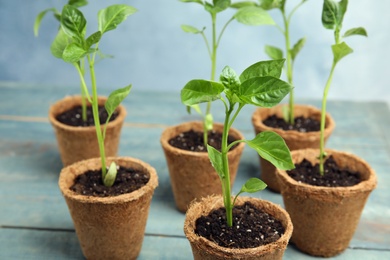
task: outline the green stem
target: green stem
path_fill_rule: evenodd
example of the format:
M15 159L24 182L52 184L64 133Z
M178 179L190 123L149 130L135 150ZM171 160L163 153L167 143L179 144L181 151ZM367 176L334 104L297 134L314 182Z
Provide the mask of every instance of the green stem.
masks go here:
M81 69L77 63L74 64L74 65L76 68L79 74L81 87L83 91L82 91L85 95L86 99L91 103L92 103L92 100L88 90L87 86L85 82L84 75Z
M80 81L81 94L82 112L82 119L85 123L87 119L87 109L86 98L86 94L83 87L83 83L81 82ZM80 67L82 74L82 78L86 77L85 76L85 61L83 58L81 61L81 69Z
M326 156L325 151L325 139L324 135L326 119L326 104L328 94L331 84L333 76L336 63L334 60L332 66L323 94L322 105L321 117L320 134L320 149L319 162L319 166L320 174L323 175L324 173L324 161Z
M98 105L98 98L96 82L96 78L94 68L94 62L95 56L93 56L92 61L88 55L88 60L89 64L91 77L92 91L92 107L95 126L100 153L102 168L102 179L104 180L107 173L105 157L105 153L104 142L103 134L101 128L99 116Z
M285 42L286 58L287 74L287 78L288 82L292 85L293 79L293 67L291 54L290 49L290 45L289 24L289 18L288 20L284 11L282 11L282 14L284 22L285 32L284 30ZM290 124L294 124L294 92L293 87L290 91L289 98L289 122Z

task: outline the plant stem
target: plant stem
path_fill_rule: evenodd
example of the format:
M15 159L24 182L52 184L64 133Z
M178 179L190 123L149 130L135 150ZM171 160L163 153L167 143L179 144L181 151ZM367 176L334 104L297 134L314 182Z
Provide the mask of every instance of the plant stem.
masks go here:
M336 63L337 62L333 61L331 70L324 90L322 102L321 120L320 131L320 149L319 162L319 166L320 174L324 176L324 161L326 156L325 151L325 142L324 137L326 113L326 105L328 93L330 88Z
M285 30L284 31L285 40L286 60L287 71L286 71L288 83L292 85L293 79L293 67L291 54L290 49L290 45L289 24L289 18L288 20L285 13L283 9L282 11L282 15L283 17ZM288 120L291 125L295 124L294 123L294 92L293 87L290 91L289 96L289 101Z
M226 211L226 212L227 223L230 228L233 224L233 216L232 212L233 206L231 199L230 175L229 169L228 158L228 144L227 146L228 140L229 124L230 116L232 112L232 107L230 103L229 105L229 110L226 111L226 115L224 125L222 139L222 145L221 149L222 157L222 163L224 175L222 182L222 187L223 192L224 204Z
M93 114L95 126L100 153L102 168L102 179L104 180L107 173L105 157L105 155L104 140L100 123L98 107L98 98L96 82L96 78L94 68L94 57L93 57L92 61L88 55L89 66L90 68L91 83L92 85L92 104Z
M83 87L83 83L81 82L80 81L81 94L82 112L82 119L85 123L87 119L87 109L86 98L86 94ZM81 62L81 68L82 78L86 77L85 76L85 59L82 59Z

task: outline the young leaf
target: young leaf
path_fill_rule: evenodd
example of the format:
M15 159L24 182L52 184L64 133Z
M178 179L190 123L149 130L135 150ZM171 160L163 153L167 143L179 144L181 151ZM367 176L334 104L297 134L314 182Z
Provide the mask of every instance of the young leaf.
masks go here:
M353 52L353 50L344 42L341 43L332 45L332 50L334 58L334 62L336 63L342 59L344 57Z
M277 168L284 170L289 170L294 168L294 164L293 164L290 152L285 142L282 137L275 133L270 131L266 131L259 134L252 140L246 140L245 142L252 148L257 151L260 156L271 163Z
M36 18L34 24L34 35L37 36L38 36L39 29L41 22L43 18L48 12L52 12L56 14L60 13L54 8L49 8L39 13Z
M255 2L243 1L244 2L239 2L233 3L229 6L232 8L238 9L243 7L250 6L256 6L256 3Z
M254 193L263 190L267 187L267 184L265 183L261 180L257 178L250 178L250 179L246 181L246 182L242 187L239 193L247 192L248 193Z
M290 51L292 61L294 61L296 57L299 52L303 47L306 41L306 38L302 38L297 41L297 42Z
M98 43L100 40L102 36L102 33L99 31L96 32L89 36L86 40L86 49L88 49L94 44Z
M344 37L346 37L354 35L359 35L366 36L367 38L368 34L367 36L367 31L362 27L357 27L359 28L354 28L347 30L343 36Z
M238 97L239 99L247 104L251 104L262 107L271 107L276 105L291 91L291 86L286 82L274 77L267 76L265 77L257 77L251 78L241 83L240 90Z
M221 12L225 10L230 7L231 1L229 0L213 0L213 5L209 4L210 3L205 2L205 9L211 13L216 13Z
M181 25L181 27L184 32L196 34L201 33L202 31L197 29L197 28L194 27L189 25Z
M279 8L280 9L284 8L285 1L277 0L262 0L261 3L260 7L266 10L270 10L275 8Z
M190 80L181 91L181 100L183 104L189 106L197 104L204 102L208 102L213 101L220 98L220 95L224 89L224 86L220 83L211 81L203 80Z
M239 78L241 82L241 83L251 78L256 77L273 76L271 77L279 78L282 72L284 63L285 62L284 58L279 60L274 60L264 61L258 62L250 66L244 70L241 74Z
M99 31L103 34L106 32L114 29L130 15L131 15L137 11L135 8L124 4L118 4L116 5L112 5L106 8L99 11L98 14L98 25Z
M81 7L86 5L89 3L85 0L69 0L68 4L76 7Z
M231 67L227 66L222 70L222 72L220 76L220 80L221 82L231 95L232 94L237 94L239 90L240 82L240 80L238 76L234 70Z
M274 25L275 23L271 16L266 11L259 7L253 6L247 6L241 8L235 13L234 18L239 22L243 24L256 26L259 25Z
M116 178L117 172L117 170L115 162L112 162L110 165L106 175L104 177L103 182L106 187L111 187L114 183Z
M70 43L70 41L69 36L66 35L61 28L60 28L50 48L51 52L52 53L54 57L61 59L63 58L63 54L65 49Z
M203 5L203 1L201 0L180 0L181 2L185 2L189 3L192 2L197 3Z
M85 35L86 25L87 22L83 14L76 8L70 5L65 5L63 8L61 16L61 26L65 33L66 34L72 38L76 38L79 42L83 41Z
M265 51L268 56L272 59L274 60L278 60L283 59L283 52L280 48L268 45L265 46Z
M337 18L340 29L343 21L343 19L345 14L347 10L348 0L342 0L338 2L338 14Z
M209 131L213 129L213 117L211 113L207 113L209 114L206 114L204 122L205 124L205 128Z
M338 3L332 0L324 0L322 14L322 23L325 28L330 29L334 29L338 23L338 18L339 8Z
M105 108L108 114L108 115L112 115L120 104L126 97L129 94L132 87L132 85L130 85L123 88L119 89L116 90L111 93L105 103Z
M208 155L212 165L221 179L225 178L225 175L223 169L222 156L221 152L220 152L213 147L209 145L207 145L207 147Z
M87 53L83 48L76 43L72 43L68 45L67 45L62 55L62 59L66 62L73 63L75 63L81 60Z

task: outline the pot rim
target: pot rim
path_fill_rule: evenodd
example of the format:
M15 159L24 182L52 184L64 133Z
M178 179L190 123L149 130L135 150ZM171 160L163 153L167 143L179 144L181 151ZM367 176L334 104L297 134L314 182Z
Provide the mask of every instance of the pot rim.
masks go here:
M165 128L162 133L160 138L160 142L163 148L164 149L172 153L179 154L196 157L208 157L208 152L197 152L184 150L173 146L169 144L169 140L175 136L174 133L176 129L184 128L185 130L179 131L181 132L202 127L203 127L203 122L197 121L189 121ZM229 133L230 134L239 139L243 141L244 137L240 131L235 128L231 127ZM243 142L238 143L236 148L228 151L228 154L244 149L246 143ZM223 129L223 124L214 122L213 126L219 128L216 130Z
M95 126L78 127L72 126L67 125L58 121L55 117L60 113L55 113L56 108L62 104L66 104L70 102L74 102L81 105L81 96L77 95L70 95L72 96L67 96L57 101L49 107L49 120L52 125L59 128L70 131L87 132L95 130ZM122 104L117 107L118 112L118 116L107 124L107 129L110 129L123 122L126 116L127 112L125 107ZM104 105L104 103L108 98L104 96L99 96L98 101L99 105ZM102 123L101 128L105 127Z
M251 202L257 206L262 205L261 209L281 221L285 229L284 234L275 242L253 248L228 248L220 246L204 237L196 235L193 228L197 219L201 216L208 215L212 210L223 207L223 197L214 195L204 198L200 201L192 203L186 214L184 229L185 234L190 243L197 243L197 248L210 249L215 250L217 255L224 255L226 254L237 257L241 257L249 255L265 254L268 252L275 250L285 249L292 234L293 230L292 222L287 211L280 206L272 202L253 197L239 196L237 199L236 205L240 205L247 201ZM207 210L204 206L201 210L201 214L196 214L192 211L200 207L202 203L206 203ZM278 213L279 217L275 217L274 213ZM189 217L194 219L190 221Z
M58 183L60 189L63 196L69 199L78 201L82 203L107 204L113 204L124 203L136 200L144 195L154 191L158 185L158 177L155 168L148 164L138 159L130 157L111 157L105 158L108 166L113 160L119 165L127 167L132 167L145 172L149 173L150 177L149 181L142 187L130 193L122 194L117 196L105 197L86 196L78 194L70 190L70 186L73 185L76 177L83 174L87 171L101 169L101 159L100 158L93 158L77 162L66 167L61 170Z
M358 162L366 169L367 175L367 179L362 180L361 182L353 186L339 187L334 187L316 186L300 182L297 181L289 176L285 170L277 169L277 177L279 181L285 183L290 186L294 187L294 190L313 194L322 194L326 193L335 195L339 193L342 196L353 196L354 194L366 191L372 191L376 187L377 183L377 177L375 172L367 162L359 157L351 153L329 149L325 149L327 155L339 155L350 158L354 163ZM319 149L307 148L309 149L303 149L291 151L291 156L292 154L294 164L300 160L294 160L294 155L302 153L315 152L319 155ZM282 194L284 192L282 186ZM337 157L335 159L337 162Z
M264 124L261 118L261 113L265 111L277 111L287 104L280 104L276 106L271 108L262 108L260 107L255 110L252 116L252 123L256 129L261 129L261 131L273 131L277 133L283 137L293 135L295 135L291 138L298 139L305 138L309 135L320 135L320 131L304 132L300 132L296 130L282 130L284 129L270 127ZM326 122L325 133L329 133L328 136L335 129L336 124L330 113L326 112ZM299 104L295 104L294 107L302 109L311 110L311 115L316 114L321 115L321 110L316 107L311 105ZM296 112L296 110L293 111Z

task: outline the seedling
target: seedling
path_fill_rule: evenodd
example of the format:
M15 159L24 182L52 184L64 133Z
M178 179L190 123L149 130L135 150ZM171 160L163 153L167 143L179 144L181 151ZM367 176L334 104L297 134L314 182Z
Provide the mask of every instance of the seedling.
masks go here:
M235 20L243 24L250 25L273 25L274 22L267 12L258 7L252 6L241 6L234 4L232 4L230 0L214 0L210 3L202 0L179 0L182 2L193 2L202 5L206 11L211 15L211 26L212 30L211 35L211 45L204 31L205 31L206 27L201 30L189 25L182 25L181 28L186 32L196 34L200 34L204 40L211 62L211 71L210 80L214 82L217 62L217 51L222 37L226 29L231 22ZM213 129L213 117L211 113L211 102L207 102L205 113L203 113L198 105L188 106L187 109L189 113L193 107L196 112L202 116L204 129L203 133L204 141L204 145L206 146L208 142L208 131ZM228 9L230 7L238 9L234 15L226 22L219 33L217 33L217 15L222 12Z
M283 28L278 25L275 25L283 35L285 40L285 51L286 65L285 69L288 82L293 86L293 67L295 59L300 51L303 47L306 41L306 38L302 38L297 41L291 49L290 38L290 25L293 14L308 0L303 0L294 7L290 12L291 13L286 13L285 6L286 0L282 1L278 0L261 0L259 6L266 10L270 10L275 8L280 10L283 18ZM289 96L289 104L283 112L284 117L285 121L293 125L294 123L294 89L291 89ZM265 45L265 51L271 59L280 59L284 58L283 50L275 46Z
M53 13L54 18L60 23L61 23L61 13L55 8L48 8L39 13L36 18L34 24L34 35L37 37L39 33L39 29L41 24L42 19L49 13ZM82 105L82 120L85 121L87 120L87 107L85 94L82 87L81 82L80 84L81 95ZM87 5L89 3L85 0L68 0L68 4L77 8L80 7ZM80 63L80 68L84 75L85 70L84 67L85 63L85 59L82 59Z
M269 131L260 133L252 140L237 140L228 145L228 134L230 129L239 113L244 106L249 104L261 107L271 107L277 104L288 94L291 89L290 84L279 79L283 68L284 60L275 60L271 61L265 61L256 63L244 70L239 77L233 69L227 66L224 68L220 76L220 82L197 79L189 81L184 87L181 92L181 100L185 105L190 106L205 102L210 102L216 100L222 100L225 110L225 117L222 138L222 147L220 152L208 144L207 148L209 158L221 181L224 204L226 210L227 224L232 227L232 211L236 199L238 195L244 192L251 193L262 190L267 186L260 179L254 178L249 179L243 186L232 202L231 196L229 164L228 159L228 152L232 147L241 142L245 143L255 150L260 156L269 161L278 168L287 170L294 168L289 150L283 139L278 134Z
M64 5L60 19L61 26L58 33L51 46L51 51L54 56L61 59L75 67L79 75L83 92L87 100L92 104L92 108L100 154L102 167L102 177L104 185L108 186L112 186L115 180L116 174L116 164L112 163L107 173L104 144L106 128L110 118L119 105L130 92L131 85L114 91L110 95L104 105L109 116L102 130L100 123L98 109L98 97L95 70L94 68L96 55L99 49L99 43L104 35L109 31L113 30L130 15L136 12L136 9L127 5L119 4L121 5L112 5L98 12L98 31L94 32L90 36L86 37L86 28L87 22L82 12L72 5ZM92 95L90 95L85 79L85 74L81 66L82 60L88 61Z
M342 37L340 35L343 19L345 14L347 10L348 0L342 0L338 2L331 0L325 0L323 5L322 16L322 24L326 29L330 29L334 31L334 35L335 43L331 46L333 55L333 61L329 75L325 86L322 100L321 123L320 129L321 133L320 140L320 147L319 164L320 174L323 175L324 173L324 162L326 157L324 136L327 98L336 65L340 60L354 51L343 41L343 38L354 35L358 35L367 36L366 30L362 27L353 28L346 31Z

